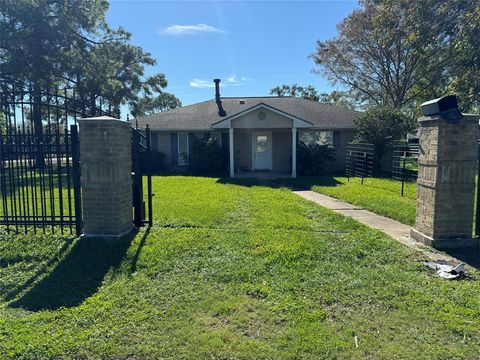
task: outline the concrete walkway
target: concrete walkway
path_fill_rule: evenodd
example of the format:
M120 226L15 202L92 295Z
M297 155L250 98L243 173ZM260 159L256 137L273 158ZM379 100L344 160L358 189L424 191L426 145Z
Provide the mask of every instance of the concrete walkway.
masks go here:
M392 219L382 216L348 203L339 200L332 197L321 194L311 191L292 191L303 198L311 201L340 214L350 217L365 225L383 232L404 245L420 252L425 256L433 260L444 259L456 263L461 262L457 258L436 250L414 240L410 236L410 232L411 226L406 225Z

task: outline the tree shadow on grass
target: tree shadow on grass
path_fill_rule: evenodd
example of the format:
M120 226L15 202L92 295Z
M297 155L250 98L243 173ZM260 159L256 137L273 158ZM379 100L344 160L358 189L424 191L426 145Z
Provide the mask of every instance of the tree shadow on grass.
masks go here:
M62 307L71 307L79 305L87 298L95 293L101 285L105 276L110 269L118 267L137 232L136 231L119 239L111 240L106 240L91 238L80 238L69 253L57 266L51 273L35 285L19 299L9 305L10 307L23 308L31 311L52 310Z
M291 178L270 180L254 178L236 178L224 177L219 179L216 183L225 184L231 184L248 187L259 186L274 188L287 188L293 190L293 191L310 190L315 186L326 186L333 187L343 184L336 180L334 176L319 176L317 177L299 177L295 179Z

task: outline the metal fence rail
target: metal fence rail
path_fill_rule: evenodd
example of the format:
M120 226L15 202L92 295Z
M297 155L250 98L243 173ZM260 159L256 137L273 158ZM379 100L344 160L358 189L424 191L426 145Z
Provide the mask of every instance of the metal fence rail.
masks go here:
M363 185L364 178L373 176L374 167L375 161L375 148L373 144L363 143L347 143L346 150L346 157L345 161L346 167L345 173L348 178L353 177L361 177Z

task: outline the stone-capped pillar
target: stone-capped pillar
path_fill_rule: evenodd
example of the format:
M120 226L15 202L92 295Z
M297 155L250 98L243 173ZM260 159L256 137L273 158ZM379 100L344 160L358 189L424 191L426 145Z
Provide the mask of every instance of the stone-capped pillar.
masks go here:
M472 238L475 189L475 178L477 171L478 153L477 146L479 117L474 115L465 115L457 122L446 119L441 113L429 116L425 116L419 119L419 131L420 151L418 165L416 226L411 232L411 236L416 240L440 249L471 247L477 245L477 241Z
M84 230L84 236L91 237L119 237L131 231L133 227L132 214L131 138L130 124L110 117L98 117L79 120L79 129L81 172L82 202Z

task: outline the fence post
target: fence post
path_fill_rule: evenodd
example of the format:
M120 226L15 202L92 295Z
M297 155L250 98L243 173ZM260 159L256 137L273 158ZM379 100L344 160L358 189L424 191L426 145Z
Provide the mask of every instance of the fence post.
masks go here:
M475 234L478 238L480 235L480 148L479 146L477 165L477 178L476 183L477 181L476 194L476 202L475 221Z
M79 142L77 125L71 125L71 137L72 159L73 184L74 192L75 225L76 234L77 236L81 235L83 228L83 219L82 214L81 193L80 174L79 153Z
M402 173L402 181L401 194L402 198L404 195L404 191L405 175L406 156L406 151L403 152L404 157L403 155Z
M367 165L367 153L364 153L363 156L363 167L362 172L361 183L363 186L364 181L365 173L366 175Z
M146 151L147 157L146 161L147 171L147 181L148 203L148 222L149 226L153 226L153 215L152 200L153 194L152 195L151 165L151 135L149 126L147 123L146 128Z
M133 174L133 185L132 192L133 200L134 218L134 222L135 226L140 227L142 226L144 218L144 212L143 193L141 168L140 149L139 150L140 134L136 128L132 133L132 140Z

